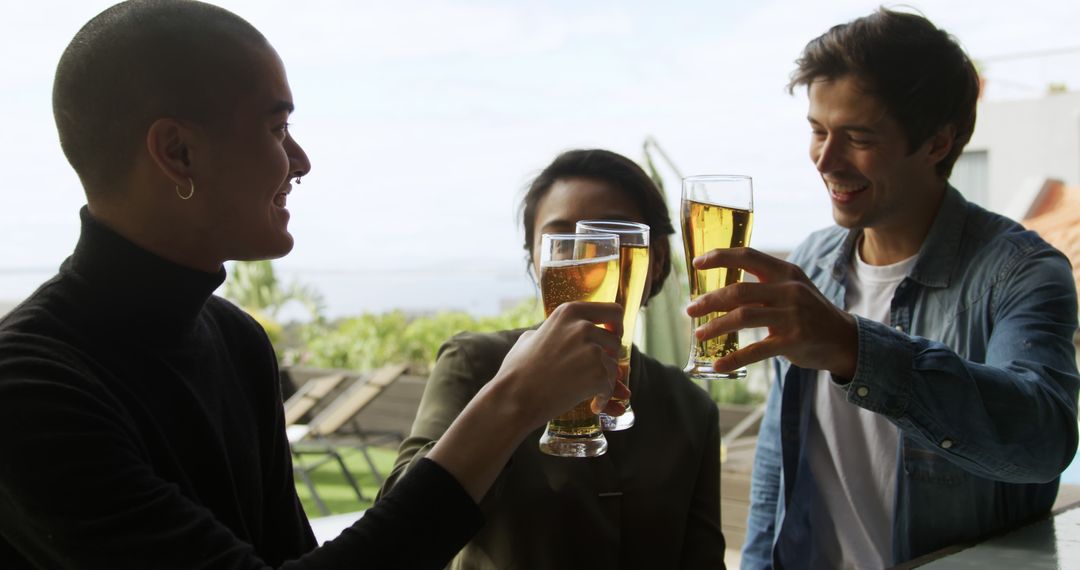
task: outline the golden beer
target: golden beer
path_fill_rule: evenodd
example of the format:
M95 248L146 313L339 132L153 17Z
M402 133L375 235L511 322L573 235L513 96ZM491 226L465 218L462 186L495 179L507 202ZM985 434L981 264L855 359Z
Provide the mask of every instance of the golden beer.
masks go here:
M618 236L620 248L620 284L616 301L624 308L623 323L623 332L618 360L618 380L629 387L630 367L630 360L637 319L645 293L650 264L649 253L649 226L643 223L615 220L581 220L576 223L576 231L580 234L603 234L610 233ZM629 399L617 399L616 402L622 405L624 413L618 416L601 415L601 425L605 431L619 431L631 428L635 422L635 415Z
M563 303L575 301L602 302L614 302L619 290L619 257L614 255L600 258L552 261L542 266L540 280L545 316L550 316L554 309Z
M574 301L611 302L615 300L620 286L619 275L620 256L614 255L600 258L552 261L541 265L540 283L545 315L549 316L562 303ZM549 435L564 438L592 438L602 433L599 415L591 410L591 399L580 403L568 412L550 421L545 438ZM543 439L540 448L545 449Z
M624 307L623 332L618 360L618 380L629 388L630 359L637 318L639 314L649 268L649 246L627 245L620 245L620 284L616 302ZM604 427L609 431L628 428L633 425L634 416L628 399L614 399L628 411L623 415L629 417L612 418L604 417Z
M626 362L628 367L637 318L645 292L645 286L649 268L649 246L629 245L620 245L620 282L616 302L624 307L623 328L619 358L620 363ZM619 380L625 382L627 378L620 376Z
M682 205L682 227L691 299L695 300L702 295L742 280L744 271L736 268L695 269L692 264L693 259L712 250L748 246L753 223L753 210L733 208L685 199ZM739 349L738 332L732 332L704 341L693 341L687 373L695 374L690 369L709 375L708 371L715 360ZM724 314L717 312L693 319L693 328L695 329ZM747 373L743 369L727 375L712 373L713 377L743 377Z

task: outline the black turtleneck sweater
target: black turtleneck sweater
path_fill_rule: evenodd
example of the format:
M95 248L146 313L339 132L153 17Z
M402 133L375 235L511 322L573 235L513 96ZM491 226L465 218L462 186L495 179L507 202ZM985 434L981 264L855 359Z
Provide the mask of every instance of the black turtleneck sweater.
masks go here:
M230 303L211 294L224 281L224 271L210 274L178 266L143 250L94 220L84 208L79 243L58 273L0 322L0 568L440 568L480 528L480 511L452 476L432 461L410 476L410 484L384 499L339 538L318 549L295 492L274 353L260 325Z

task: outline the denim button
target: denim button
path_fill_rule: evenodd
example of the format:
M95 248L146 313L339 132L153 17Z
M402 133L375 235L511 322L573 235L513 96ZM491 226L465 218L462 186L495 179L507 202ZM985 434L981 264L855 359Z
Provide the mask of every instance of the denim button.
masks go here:
M953 442L949 439L945 439L940 443L940 447L944 449L949 449L953 446Z
M856 389L856 393L859 397L863 397L864 398L869 394L869 390L866 386L861 386Z
M901 325L897 325L894 327L896 331L903 332L905 331Z

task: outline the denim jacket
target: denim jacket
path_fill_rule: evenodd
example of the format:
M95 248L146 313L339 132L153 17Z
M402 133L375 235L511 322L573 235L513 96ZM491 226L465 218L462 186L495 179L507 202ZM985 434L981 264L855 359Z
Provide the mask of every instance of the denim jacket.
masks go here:
M893 529L893 562L902 562L954 543L971 540L1027 521L1049 511L1057 493L1060 475L1076 453L1078 380L1073 335L1077 326L1077 295L1068 259L1032 232L1005 218L966 201L955 189L949 187L912 271L899 285L890 307L891 327L858 316L858 359L855 377L845 386L847 401L884 416L900 429ZM811 565L819 553L812 539L807 497L818 488L808 464L805 445L817 373L777 358L777 372L758 439L752 479L747 539L742 552L742 568L796 568ZM861 231L833 227L813 233L791 257L834 305L844 307L846 275Z

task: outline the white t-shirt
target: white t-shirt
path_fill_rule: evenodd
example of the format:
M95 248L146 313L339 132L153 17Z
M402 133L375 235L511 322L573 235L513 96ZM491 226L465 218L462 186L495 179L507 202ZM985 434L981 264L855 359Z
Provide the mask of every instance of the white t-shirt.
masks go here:
M856 568L877 569L892 566L892 529L898 462L898 429L884 417L849 403L842 388L834 385L827 370L818 374L806 446L810 468L819 491L811 512L812 533L820 554L810 564L817 568ZM888 324L892 298L898 285L908 275L916 260L916 256L889 266L872 266L864 263L857 252L846 285L845 309L853 314Z

